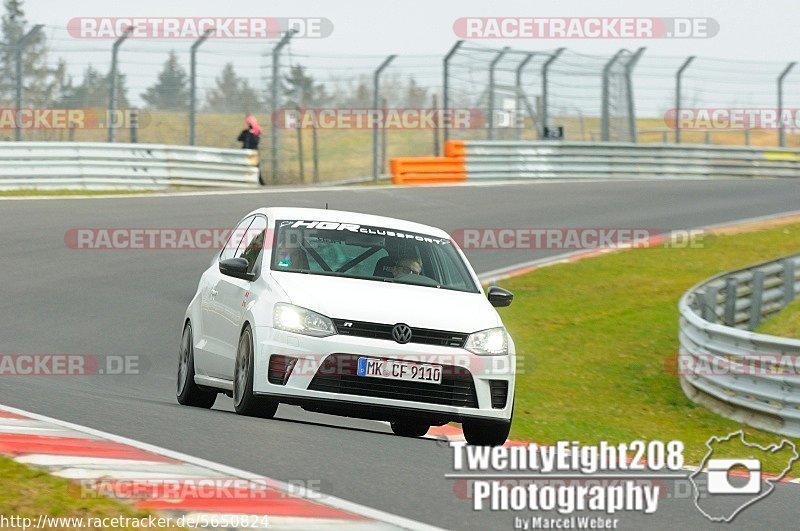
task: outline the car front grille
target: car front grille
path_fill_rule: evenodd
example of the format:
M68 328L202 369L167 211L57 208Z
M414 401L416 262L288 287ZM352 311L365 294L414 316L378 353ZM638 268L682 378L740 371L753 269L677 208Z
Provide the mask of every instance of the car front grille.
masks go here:
M447 365L442 365L442 383L438 384L356 376L358 355L348 354L331 354L323 362L309 385L308 390L419 402L470 408L478 408L477 397L472 376L468 370L462 367Z
M393 341L392 334L393 324L389 324L354 321L343 319L333 319L337 332L341 335L355 336ZM412 335L409 342L412 343L462 348L467 340L468 334L463 333L411 327Z

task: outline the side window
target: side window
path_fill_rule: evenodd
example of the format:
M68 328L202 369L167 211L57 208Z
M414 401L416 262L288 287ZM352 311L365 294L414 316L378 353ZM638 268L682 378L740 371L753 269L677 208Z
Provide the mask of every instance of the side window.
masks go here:
M237 256L237 251L243 238L247 231L249 226L253 221L255 217L251 216L241 221L232 232L228 240L220 253L219 257L220 261L228 259Z
M265 230L267 226L267 220L262 216L257 216L247 230L242 242L239 246L236 256L247 259L248 263L248 273L254 273L256 267L260 262L264 247Z
M467 284L468 272L464 270L463 265L455 261L456 254L454 249L451 246L446 253L442 247L442 252L437 252L436 255L441 265L443 277L442 282L462 290L469 290L470 286Z

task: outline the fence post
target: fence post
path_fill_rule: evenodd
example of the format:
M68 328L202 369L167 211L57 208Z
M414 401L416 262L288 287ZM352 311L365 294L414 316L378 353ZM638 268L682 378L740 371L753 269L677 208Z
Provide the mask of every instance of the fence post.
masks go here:
M388 131L384 123L384 127L382 127L380 133L381 139L380 162L380 168L383 169L387 168L387 145ZM388 102L386 98L381 98L381 108L385 110L388 108Z
M723 321L726 326L735 326L736 293L737 291L738 283L735 277L727 277L725 285L725 304L724 308Z
M197 87L196 78L196 58L197 50L202 43L213 33L214 29L207 29L204 34L193 43L190 49L190 98L189 121L189 145L193 146L196 145L196 91Z
M379 66L375 71L373 75L373 113L379 113L380 97L380 75L384 69L388 67L391 62L396 58L396 55L389 55ZM379 141L377 116L373 116L373 139L372 168L373 180L377 183L379 174ZM380 112L381 116L384 112Z
M318 146L317 129L316 124L316 120L317 119L313 120L311 125L312 129L312 145L313 167L313 177L314 183L319 183L319 167Z
M449 62L452 57L465 42L462 40L458 40L446 55L443 60L443 100L442 104L443 108L443 141L446 143L449 139L449 121L448 112L450 107L449 92Z
M759 325L761 317L761 312L763 300L763 288L765 275L764 271L758 269L753 272L751 292L751 305L750 310L751 312L748 330L754 330Z
M682 85L682 76L685 71L694 60L696 56L689 56L682 64L679 68L676 74L676 88L675 111L675 142L680 144L681 140L680 115L682 103L682 93L681 89Z
M298 159L299 165L300 181L301 185L305 183L304 170L304 161L303 138L303 130L302 126L298 123L297 130ZM298 117L301 113L300 107L297 107Z
M441 115L438 111L438 99L436 94L432 94L432 104L434 116L435 116L433 130L433 156L440 156L439 129L440 125L439 122Z
M616 60L627 50L621 49L604 65L602 73L602 96L601 109L601 141L609 141L610 137L609 108L609 73Z
M703 299L701 302L702 306L701 317L707 321L713 323L717 322L716 308L719 288L715 286L708 286L704 294Z
M562 47L557 49L543 64L541 78L542 76L542 95L541 100L542 104L541 121L541 127L539 135L540 139L544 138L545 130L548 125L549 113L548 104L548 75L550 65L567 49Z
M22 130L20 126L19 112L22 106L23 74L22 59L22 54L25 47L32 38L39 32L43 25L37 23L34 27L18 40L15 46L15 73L16 77L15 84L15 99L17 116L15 119L15 141L22 141Z
M635 111L635 103L633 93L632 72L646 48L641 46L633 55L626 64L625 69L625 74L626 90L628 99L627 104L628 109L629 131L632 143L637 143L638 138Z
M278 181L278 176L280 169L279 153L280 133L273 115L277 110L280 103L280 73L279 62L281 49L286 46L297 31L293 29L287 31L272 50L271 81L271 96L272 112L270 113L271 133L271 159L270 163L271 173L271 178L274 184Z
M495 118L494 114L495 96L495 67L507 52L509 51L510 47L503 47L489 64L488 103L488 121L487 137L490 141L494 139L494 128Z
M525 67L535 56L535 53L528 53L517 67L515 75L515 93L516 97L515 112L515 117L514 121L516 128L516 139L517 141L521 140L521 133L524 126L524 118L520 123L518 120L518 116L520 113L520 109L523 98L522 81L522 74ZM534 120L533 116L530 117Z
M794 283L795 285L795 273L794 275L795 265L794 260L790 258L783 259L783 276L784 290L783 305L786 306L794 300L795 294Z
M745 134L745 145L750 147L751 143L751 131L749 125L747 125L744 132Z
M115 137L115 131L116 121L115 117L116 101L116 89L117 67L118 50L121 45L128 37L133 30L132 26L128 26L121 35L114 43L112 47L112 53L111 68L109 84L109 101L107 122L108 132L108 142L113 144Z
M130 121L129 125L130 129L130 143L138 143L139 116L139 110L136 108L132 108L129 117Z
M790 62L778 77L777 97L779 137L779 147L785 147L785 134L784 125L781 116L783 109L783 82L785 78L796 64L796 62Z

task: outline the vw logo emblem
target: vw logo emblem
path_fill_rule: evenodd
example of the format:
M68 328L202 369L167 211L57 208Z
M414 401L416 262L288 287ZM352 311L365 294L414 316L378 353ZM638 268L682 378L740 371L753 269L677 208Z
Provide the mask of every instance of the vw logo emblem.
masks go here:
M398 343L403 344L407 343L411 340L412 334L411 328L408 325L401 323L395 325L392 329L392 338Z

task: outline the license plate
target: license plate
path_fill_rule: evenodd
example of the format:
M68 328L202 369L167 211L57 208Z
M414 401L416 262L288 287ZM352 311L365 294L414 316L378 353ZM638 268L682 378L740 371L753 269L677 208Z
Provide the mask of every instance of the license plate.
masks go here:
M421 382L437 384L441 384L442 378L442 367L439 365L415 363L402 361L378 359L362 357L358 358L357 376Z

